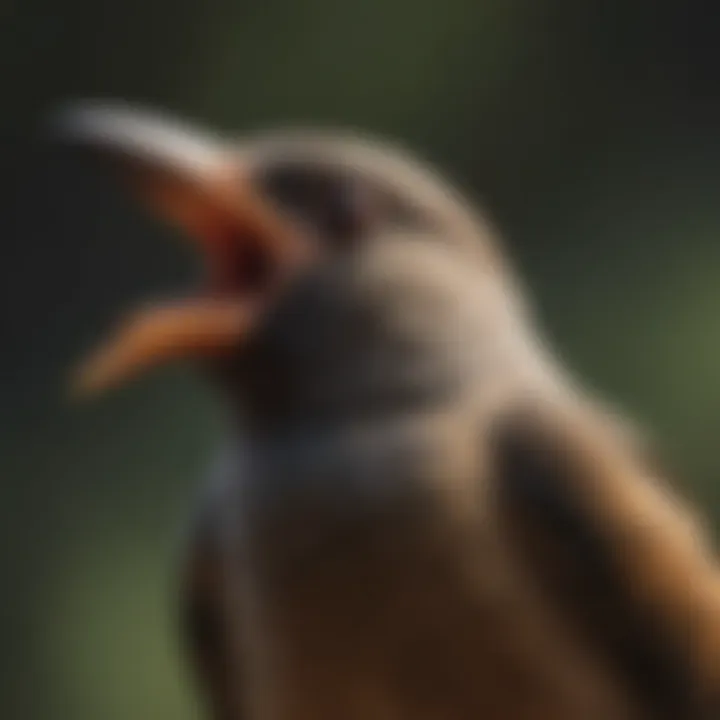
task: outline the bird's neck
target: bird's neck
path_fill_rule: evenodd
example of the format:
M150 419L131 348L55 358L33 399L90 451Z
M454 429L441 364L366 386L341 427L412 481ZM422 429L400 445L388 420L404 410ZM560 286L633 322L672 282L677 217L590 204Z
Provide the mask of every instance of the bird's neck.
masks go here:
M313 373L287 373L281 378L266 378L263 373L246 384L238 398L238 410L245 419L249 427L263 433L329 428L370 423L434 411L446 405L452 405L472 384L472 377L454 369L434 364L432 359L415 357L402 363L378 363L375 367L370 360L364 369L358 368L352 370L339 364L319 365Z
M469 331L456 333L446 345L431 348L415 346L406 339L396 344L366 342L360 350L351 344L337 343L323 353L317 353L311 361L276 365L271 355L252 365L241 377L233 374L231 392L223 394L232 398L233 408L247 430L263 435L291 435L301 432L330 430L396 421L414 415L427 415L455 408L473 398L483 398L506 386L534 388L554 382L558 374L552 360L546 357L531 338L503 332L494 335ZM225 392L228 380L223 380Z
M453 256L448 256L431 243L416 243L411 254L402 246L401 262L392 257L393 244L389 241L378 246L378 257L344 273L327 271L298 284L286 301L280 304L238 362L224 374L225 396L233 398L248 427L269 434L300 429L353 425L441 410L510 382L543 384L554 372L538 343L519 290L503 274L488 270L481 272Z

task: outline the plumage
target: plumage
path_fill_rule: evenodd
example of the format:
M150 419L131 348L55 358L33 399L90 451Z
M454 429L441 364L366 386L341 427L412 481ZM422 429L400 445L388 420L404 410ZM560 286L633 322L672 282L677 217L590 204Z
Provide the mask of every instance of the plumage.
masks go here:
M169 157L194 143L162 141L162 153L149 153L146 140L158 137L158 120L132 114L132 123L83 110L80 134L103 146L171 193L183 188L182 201L161 206L192 234L200 232L212 262L209 290L251 319L211 350L215 335L182 346L199 357L231 411L230 449L201 505L189 546L182 588L184 629L203 692L214 720L671 720L712 717L720 672L720 587L716 562L697 521L658 477L627 423L584 390L545 346L525 294L490 227L461 194L412 157L362 137L319 132L281 132L214 147L201 157L221 157L216 171ZM148 342L134 345L133 368L140 368L158 348ZM302 247L301 261L285 262L293 246ZM187 223L189 195L200 208Z

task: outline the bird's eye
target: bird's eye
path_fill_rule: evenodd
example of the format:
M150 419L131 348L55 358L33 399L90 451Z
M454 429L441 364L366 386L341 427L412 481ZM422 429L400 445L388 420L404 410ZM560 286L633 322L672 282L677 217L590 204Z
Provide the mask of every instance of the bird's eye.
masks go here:
M360 182L339 170L311 167L287 165L267 171L261 181L266 192L287 211L296 216L298 220L326 238L337 243L343 243L353 239L364 229L369 212L369 204L364 201L365 193Z
M364 230L369 216L369 208L364 205L363 200L364 194L363 190L358 182L347 178L340 178L330 187L327 199L326 212L327 231L334 237L341 240L351 240Z
M265 190L273 199L289 209L298 210L305 206L311 198L312 185L311 178L299 168L290 166L271 169L261 176L261 183Z

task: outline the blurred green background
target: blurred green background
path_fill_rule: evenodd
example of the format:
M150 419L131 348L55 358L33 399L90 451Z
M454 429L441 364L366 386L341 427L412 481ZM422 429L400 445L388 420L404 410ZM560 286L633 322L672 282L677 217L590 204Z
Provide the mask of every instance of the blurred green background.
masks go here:
M183 720L197 716L173 628L173 582L184 519L222 428L218 407L195 376L180 369L163 372L88 407L72 407L62 394L66 369L118 312L140 298L170 292L192 280L193 264L168 230L146 217L111 188L66 166L40 139L44 115L60 101L85 96L116 96L161 106L231 131L294 122L351 125L405 140L467 186L502 228L512 254L531 286L547 332L573 369L648 426L702 507L720 523L720 479L716 432L720 408L720 119L718 13L715 1L610 0L588 4L574 0L362 0L257 0L253 3L224 0L5 0L1 8L2 161L6 189L1 195L0 457L3 582L0 609L2 641L1 717L20 720Z

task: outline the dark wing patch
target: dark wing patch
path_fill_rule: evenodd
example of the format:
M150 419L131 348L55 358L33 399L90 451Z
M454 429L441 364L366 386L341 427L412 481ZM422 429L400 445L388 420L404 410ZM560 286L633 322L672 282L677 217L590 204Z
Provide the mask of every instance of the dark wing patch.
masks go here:
M497 484L501 510L513 545L531 575L573 628L593 648L649 713L649 717L676 720L705 717L700 711L687 660L664 631L635 603L616 558L621 539L613 536L614 528L594 517L584 489L582 473L586 472L588 459L575 457L581 450L573 442L572 431L567 435L553 422L533 410L519 412L498 423L493 438Z

